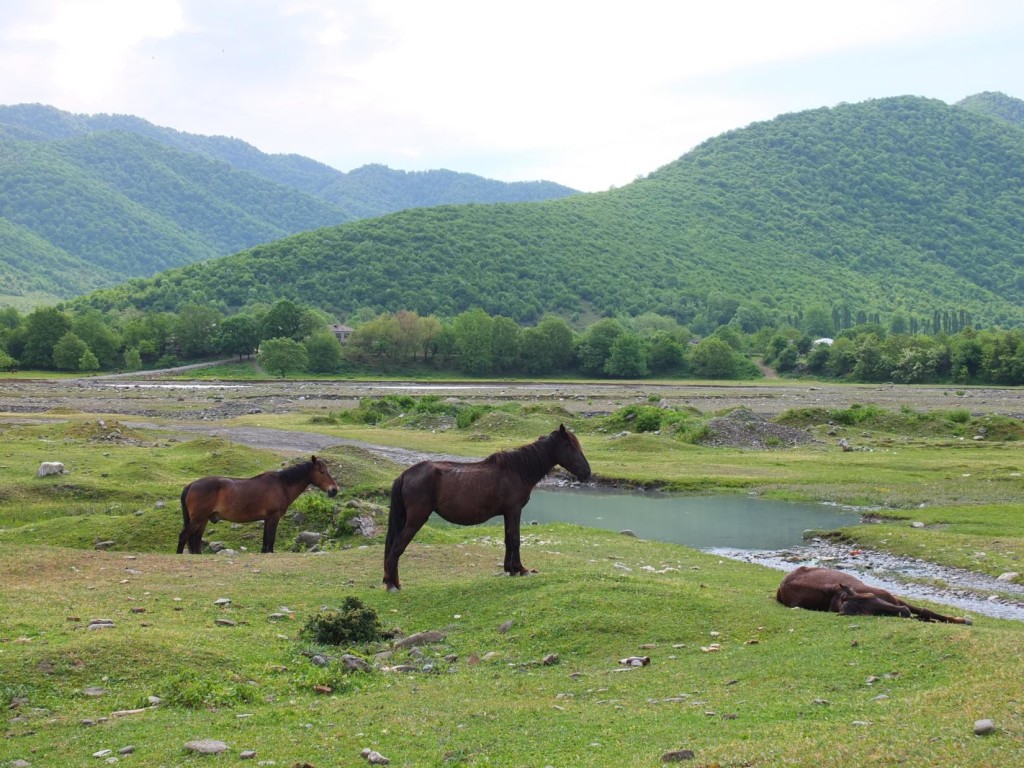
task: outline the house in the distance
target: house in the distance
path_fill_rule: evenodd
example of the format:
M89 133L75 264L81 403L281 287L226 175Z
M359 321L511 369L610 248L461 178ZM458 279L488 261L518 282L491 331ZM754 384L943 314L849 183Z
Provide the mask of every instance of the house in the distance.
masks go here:
M330 328L332 332L341 344L346 344L349 336L350 336L354 329L346 325L338 323L339 324L332 324Z

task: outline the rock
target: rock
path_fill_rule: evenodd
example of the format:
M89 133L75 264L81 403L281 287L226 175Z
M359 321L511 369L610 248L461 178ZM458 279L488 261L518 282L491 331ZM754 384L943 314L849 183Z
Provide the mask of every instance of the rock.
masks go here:
M42 462L39 466L36 472L36 477L44 477L52 475L63 475L68 473L63 463L59 462Z
M443 633L433 630L413 634L394 643L395 648L410 648L440 642L444 639Z
M200 739L187 742L184 746L185 751L201 754L218 754L228 750L229 748L225 742L213 739Z
M119 749L118 752L119 755L127 755L135 753L136 747L133 745L129 745Z
M367 661L357 656L349 654L345 654L341 657L341 661L348 671L353 671L357 670L360 671L369 672L373 669Z
M695 754L693 750L687 749L680 749L664 753L661 758L662 762L679 762L687 760L691 760L695 758Z
M94 619L89 622L88 629L92 630L113 628L115 625L112 619Z
M23 759L17 759L11 762L11 768L31 768L31 763Z
M559 658L558 654L554 653L550 653L543 657L542 662L543 665L548 666L555 665L559 663Z
M104 551L116 545L116 542L112 540L104 540L104 541L95 542L94 549Z
M911 523L911 527L917 529L922 529L926 527L924 522L919 521L915 521Z
M625 529L618 532L622 535L630 537L637 538L637 534L633 531L628 529Z
M232 603L231 599L227 598L220 598L213 602L216 606L226 606Z
M508 632L513 626L513 621L509 620L501 624L498 628L497 632L504 634Z
M296 538L296 544L301 547L309 549L319 546L323 537L321 533L313 531L301 531Z
M245 750L239 754L239 758L244 760L247 759L254 759L257 754L255 750Z
M232 627L237 626L236 622L230 619L224 618L215 618L215 624L219 626L223 626Z
M619 664L630 667L640 667L649 665L651 660L649 656L645 656L641 657L637 656L632 656L622 659L620 659Z
M111 755L113 751L110 749L103 749L96 752L91 755L95 758L102 758Z
M977 735L989 735L995 731L995 725L993 720L989 719L980 719L974 722L974 733Z
M369 764L378 765L386 765L390 763L390 760L377 751L366 748L362 750L361 755Z
M105 695L108 691L101 687L86 687L82 692L85 696L92 697L99 697Z
M1001 582L1012 582L1020 576L1020 572L1007 572L1000 574L996 579Z

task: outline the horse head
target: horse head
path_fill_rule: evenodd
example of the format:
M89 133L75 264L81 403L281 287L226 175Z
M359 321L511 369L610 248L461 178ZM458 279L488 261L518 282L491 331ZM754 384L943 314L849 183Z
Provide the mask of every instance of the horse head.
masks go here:
M311 459L312 463L312 469L310 478L310 482L325 492L332 498L337 495L339 489L337 484L331 475L326 463L323 459L313 455Z
M907 607L893 604L870 592L856 592L846 585L841 584L832 602L832 609L842 615L889 615L909 618L913 615Z
M556 463L570 472L580 481L586 481L591 475L590 465L584 454L578 439L562 424L553 434L555 450L554 457Z

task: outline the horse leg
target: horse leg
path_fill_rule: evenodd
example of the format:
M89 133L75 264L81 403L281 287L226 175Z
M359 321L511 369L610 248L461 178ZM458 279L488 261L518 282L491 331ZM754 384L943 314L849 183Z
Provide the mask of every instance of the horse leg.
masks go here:
M277 527L281 516L273 513L267 516L264 523L262 553L273 553L275 544Z
M504 571L514 576L537 572L536 571L525 569L521 562L520 553L520 545L521 541L520 528L521 508L513 513L509 513L504 516L505 540L506 553L504 563Z
M915 607L903 600L897 598L896 602L910 611L914 618L927 622L934 622L964 624L970 625L974 622L968 617L953 617L940 614L931 611L927 609Z
M418 531L426 521L430 513L429 509L425 514L410 509L407 513L405 524L397 538L393 540L390 550L386 553L384 567L385 572L384 579L384 584L388 591L397 591L401 589L398 572L398 561Z
M196 555L200 554L202 550L202 536L206 526L207 520L199 521L193 520L182 533L180 537L187 541L189 553Z

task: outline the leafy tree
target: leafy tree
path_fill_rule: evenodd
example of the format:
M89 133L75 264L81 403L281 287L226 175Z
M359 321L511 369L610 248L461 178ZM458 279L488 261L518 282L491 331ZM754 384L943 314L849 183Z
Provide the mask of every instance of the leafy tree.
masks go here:
M305 334L303 310L290 300L286 299L280 299L274 303L263 319L260 329L260 339L290 338L298 342Z
M598 375L607 373L614 376L633 375L631 374L610 374L606 368L614 342L626 331L621 322L613 318L604 318L591 325L581 336L577 349L577 359L579 368L584 374Z
M258 355L259 365L269 372L283 378L289 373L306 369L308 362L308 357L305 349L301 343L289 338L275 338L262 341Z
M59 370L70 371L76 371L81 370L80 363L83 356L88 350L87 344L72 331L67 331L53 347L52 356L52 366Z
M99 312L92 308L80 313L76 313L72 319L72 329L78 337L82 339L98 360L102 368L112 368L117 364L121 347L121 340L116 332L110 326Z
M334 373L342 366L343 355L342 347L336 336L331 331L321 331L312 335L303 342L308 360L308 371L319 373Z
M452 330L459 368L467 373L478 375L489 373L493 370L492 328L493 320L484 310L478 308L461 313L452 321Z
M10 370L18 366L18 361L4 350L0 348L0 369L6 370Z
M130 348L125 350L124 357L125 370L130 371L137 371L142 369L143 365L141 355L139 349L135 347Z
M804 315L801 325L801 329L806 333L814 338L825 337L831 337L835 332L833 319L831 311L820 305L816 305L809 308Z
M531 373L552 373L567 370L573 362L575 351L575 340L573 331L564 319L553 316L545 316L536 327L524 329L520 337L520 355L524 369Z
M216 329L221 318L219 313L208 305L191 303L185 305L181 310L174 325L174 335L179 355L185 359L197 358L214 353L216 349Z
M700 342L693 350L690 356L690 368L698 377L714 379L729 379L734 377L737 371L736 353L731 346L721 339L716 337L708 337Z
M71 321L65 314L54 307L41 307L29 313L25 320L24 346L20 356L22 365L33 368L53 368L54 348L58 342L71 328ZM77 370L77 357L76 364L66 370Z
M624 332L616 337L612 345L604 370L609 376L621 378L639 378L649 375L646 349L643 341L637 334L630 332Z
M85 372L90 372L100 370L100 363L96 356L90 349L86 348L86 349L79 359L78 370Z
M223 319L218 325L216 344L218 351L223 354L237 354L239 358L253 354L257 349L259 342L259 329L255 318L248 314L236 314Z
M494 370L498 372L504 372L512 370L516 366L518 359L521 330L519 325L512 319L501 316L493 317L491 332L491 347Z
M682 344L667 332L656 332L649 341L648 362L651 372L661 374L681 371L684 364L684 349Z

